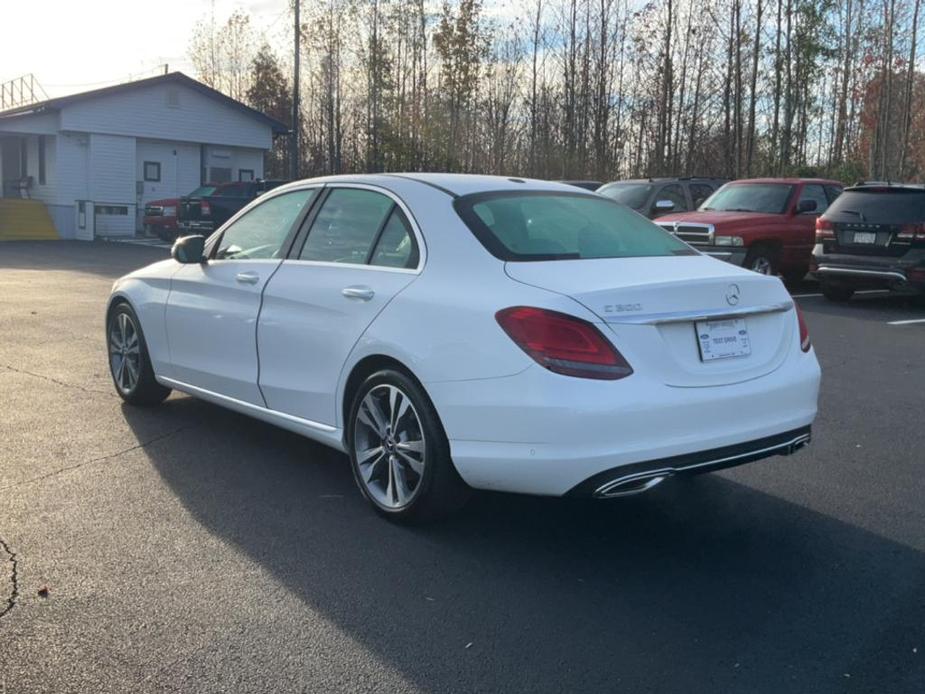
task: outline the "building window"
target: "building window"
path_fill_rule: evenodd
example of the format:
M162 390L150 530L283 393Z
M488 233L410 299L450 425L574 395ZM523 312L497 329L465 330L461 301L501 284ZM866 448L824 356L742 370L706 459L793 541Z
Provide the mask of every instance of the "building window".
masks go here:
M210 167L209 183L224 183L231 182L232 170L230 167Z
M40 185L46 185L46 139L44 135L40 135L38 138L38 176Z
M254 170L248 169L239 169L239 181L254 181Z
M160 182L161 178L161 164L158 162L153 162L145 161L143 165L144 181L149 182Z
M94 206L94 215L109 215L126 216L128 213L128 206L99 205Z
M22 138L20 141L20 170L21 178L25 178L28 174L27 159L28 161L28 151L26 138Z

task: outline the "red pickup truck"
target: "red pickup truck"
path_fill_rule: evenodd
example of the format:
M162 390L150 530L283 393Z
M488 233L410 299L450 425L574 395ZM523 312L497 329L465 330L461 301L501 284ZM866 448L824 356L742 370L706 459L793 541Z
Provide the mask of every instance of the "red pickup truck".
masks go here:
M843 185L835 180L800 178L734 180L721 187L701 205L697 211L671 214L660 217L655 222L702 252L764 274L780 274L788 281L800 281L809 270L815 239L815 220L841 192Z
M178 234L178 214L181 200L176 198L147 201L144 208L143 227L146 235L155 235L165 241L174 241ZM190 193L187 197L200 197L210 195L215 191L217 184L204 184Z

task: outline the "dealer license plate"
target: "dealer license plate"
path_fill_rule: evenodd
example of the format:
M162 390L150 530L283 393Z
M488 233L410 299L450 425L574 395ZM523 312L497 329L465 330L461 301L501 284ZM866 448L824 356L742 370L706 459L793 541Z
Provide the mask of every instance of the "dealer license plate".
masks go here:
M872 232L854 232L854 244L875 244L877 241L877 237L876 233Z
M719 359L746 356L751 354L750 340L745 319L727 319L714 321L699 321L695 323L701 360L705 362Z

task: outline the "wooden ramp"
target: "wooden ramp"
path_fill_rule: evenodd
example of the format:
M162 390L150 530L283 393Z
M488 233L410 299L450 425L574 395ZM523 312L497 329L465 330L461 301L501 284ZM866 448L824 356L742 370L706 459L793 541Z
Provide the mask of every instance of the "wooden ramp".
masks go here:
M44 203L37 200L2 198L0 202L0 241L13 240L55 240L59 238L53 221Z

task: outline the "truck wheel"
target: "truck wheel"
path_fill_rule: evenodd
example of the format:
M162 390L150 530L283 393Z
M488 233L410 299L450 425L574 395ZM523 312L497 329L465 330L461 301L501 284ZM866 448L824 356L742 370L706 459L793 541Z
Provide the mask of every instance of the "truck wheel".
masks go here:
M827 300L835 302L842 303L849 301L855 292L854 288L848 286L826 283L821 283L821 291L823 295Z
M760 274L775 276L777 268L776 253L771 247L759 244L751 248L748 253L744 263L744 267Z
M788 270L782 273L784 281L789 284L797 284L803 280L808 272L808 267L802 267L798 269Z

